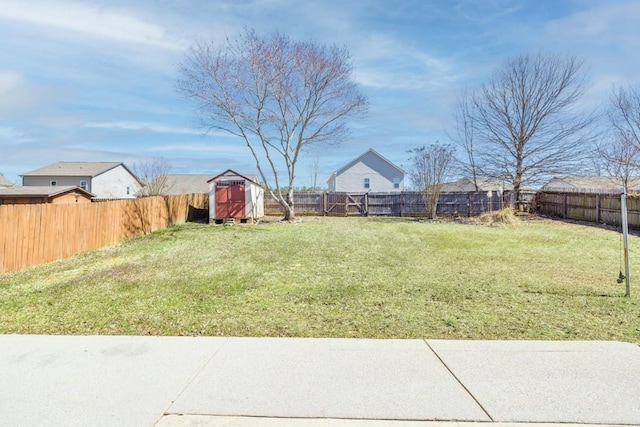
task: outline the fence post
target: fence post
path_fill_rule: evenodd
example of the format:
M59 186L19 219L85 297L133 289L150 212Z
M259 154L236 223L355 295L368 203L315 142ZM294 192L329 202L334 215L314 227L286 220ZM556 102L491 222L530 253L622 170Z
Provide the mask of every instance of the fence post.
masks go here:
M345 216L348 216L349 212L349 208L348 197L349 197L348 193L345 193L345 200L344 204L345 212Z
M328 210L327 201L327 197L328 199L327 192L325 191L323 191L323 216L327 216L327 208Z
M467 192L466 195L466 203L467 217L471 217L471 203L470 192Z
M566 193L564 193L563 198L563 218L567 218L567 211L568 213L567 202L568 194Z
M601 207L600 194L596 194L596 205L595 220L598 225L601 221L600 222L601 216L600 211Z
M369 208L368 197L368 193L369 192L365 193L365 216L369 216Z
M401 192L399 195L399 216L402 217L403 215L404 194L404 193L405 192Z

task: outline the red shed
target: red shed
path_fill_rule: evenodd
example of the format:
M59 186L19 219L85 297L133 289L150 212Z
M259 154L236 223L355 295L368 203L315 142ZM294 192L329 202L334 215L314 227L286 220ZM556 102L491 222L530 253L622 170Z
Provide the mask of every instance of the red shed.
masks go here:
M209 185L209 212L210 222L221 223L226 220L233 219L242 222L249 220L253 221L264 216L264 192L262 186L258 184L255 177L248 177L230 169L208 180Z

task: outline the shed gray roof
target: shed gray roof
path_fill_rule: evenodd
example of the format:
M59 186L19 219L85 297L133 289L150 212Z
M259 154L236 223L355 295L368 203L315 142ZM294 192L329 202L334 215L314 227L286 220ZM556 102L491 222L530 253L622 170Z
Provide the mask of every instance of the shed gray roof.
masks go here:
M120 165L125 165L121 162L59 162L22 174L22 176L85 176L94 177L114 168Z
M0 189L0 196L25 197L49 197L57 195L76 190L77 191L85 194L90 197L95 197L92 193L88 192L77 186L16 186L7 188Z
M197 193L208 193L209 189L208 180L212 179L212 175L192 174L167 174L167 184L166 189L163 193L169 195Z

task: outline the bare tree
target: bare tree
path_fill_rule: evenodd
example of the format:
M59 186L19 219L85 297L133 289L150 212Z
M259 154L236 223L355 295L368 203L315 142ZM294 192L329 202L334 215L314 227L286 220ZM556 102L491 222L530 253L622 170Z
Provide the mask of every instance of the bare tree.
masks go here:
M610 99L609 107L607 113L612 132L608 140L597 145L597 153L603 168L609 175L617 178L622 186L626 189L631 185L635 186L639 184L638 179L640 172L640 91L638 87L631 86L614 89Z
M482 174L481 165L478 164L478 160L476 150L474 134L474 121L472 108L469 104L469 96L465 93L459 100L454 114L455 124L455 134L449 137L459 145L462 149L464 158L458 161L459 165L466 175L470 176L475 187L475 191L479 191L478 179Z
M166 159L159 157L155 157L144 161L138 162L133 165L133 171L141 182L142 183L142 187L138 194L138 197L154 196L166 194L170 189L171 185L168 178L168 174L171 168Z
M360 94L352 77L352 67L348 50L334 46L328 47L311 42L297 42L284 35L278 34L262 38L255 31L247 29L236 39L227 39L222 43L197 43L189 51L180 67L181 77L177 82L177 90L184 96L198 103L206 127L223 130L236 137L247 146L255 159L257 168L263 182L268 183L267 170L272 176L273 182L268 191L284 208L286 220L294 220L293 190L297 163L304 149L313 144L338 143L348 135L347 119L363 116L367 109L367 99ZM286 176L281 176L281 171L286 171Z
M522 54L509 60L489 80L470 96L469 102L474 140L473 150L476 163L482 166L482 174L489 178L511 182L518 202L520 199L520 192L523 185L539 183L555 174L567 174L581 166L592 143L592 136L589 131L593 117L578 109L578 103L585 91L583 63L574 57L563 57L539 54Z
M425 205L427 214L429 218L436 218L437 214L437 205L442 186L447 177L454 159L454 149L447 145L441 145L437 143L428 147L424 146L410 150L411 156L410 160L409 173L410 178L414 187L420 191Z

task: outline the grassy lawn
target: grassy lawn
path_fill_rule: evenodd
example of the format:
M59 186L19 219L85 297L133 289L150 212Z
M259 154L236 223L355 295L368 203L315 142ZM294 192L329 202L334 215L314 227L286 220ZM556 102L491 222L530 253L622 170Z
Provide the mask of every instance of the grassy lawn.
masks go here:
M620 262L620 233L597 228L547 220L524 221L514 226L494 227L453 223L426 223L400 218L307 218L295 225L277 223L229 227L190 223L131 240L119 246L0 276L0 333L342 337L397 338L613 340L640 342L640 285L632 285L633 298L624 298L624 286L616 283ZM640 262L640 237L630 236L632 268ZM631 276L640 280L640 269L634 268Z

